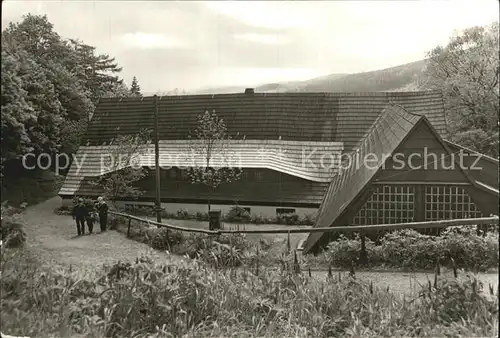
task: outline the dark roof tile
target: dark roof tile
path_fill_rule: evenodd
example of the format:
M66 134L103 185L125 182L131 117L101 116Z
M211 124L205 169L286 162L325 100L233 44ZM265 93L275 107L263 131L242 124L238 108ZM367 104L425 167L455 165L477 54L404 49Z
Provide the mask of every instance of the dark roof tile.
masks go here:
M391 102L402 106L411 113L426 115L436 129L440 132L441 136L446 137L446 133L442 93L435 91L421 91L423 92L355 93L273 93L269 94L257 93L252 95L234 94L165 96L158 99L159 111L160 139L185 139L190 131L195 128L197 115L207 110L215 110L220 117L224 119L231 135L246 135L246 139L277 139L280 135L283 140L310 141L344 141L346 151L352 150L386 105ZM104 141L108 141L118 134L129 134L137 132L141 128L154 128L154 100L152 96L143 98L114 98L102 99L96 108L93 119L88 129L83 143L100 144Z

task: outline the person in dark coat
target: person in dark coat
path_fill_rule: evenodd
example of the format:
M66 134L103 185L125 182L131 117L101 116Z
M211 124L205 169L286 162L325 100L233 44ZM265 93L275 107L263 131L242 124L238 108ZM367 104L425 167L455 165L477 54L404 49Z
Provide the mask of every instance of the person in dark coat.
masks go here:
M93 225L94 223L97 219L97 214L94 203L90 200L88 200L86 204L87 204L88 211L88 215L86 219L89 232L89 234L92 234L93 232Z
M101 232L105 232L107 230L107 226L108 206L102 197L98 197L96 207L99 217L100 226Z
M88 215L88 208L86 207L82 198L79 198L77 203L76 204L73 208L72 213L73 219L76 220L77 230L78 237L79 236L85 235L85 220L87 219Z

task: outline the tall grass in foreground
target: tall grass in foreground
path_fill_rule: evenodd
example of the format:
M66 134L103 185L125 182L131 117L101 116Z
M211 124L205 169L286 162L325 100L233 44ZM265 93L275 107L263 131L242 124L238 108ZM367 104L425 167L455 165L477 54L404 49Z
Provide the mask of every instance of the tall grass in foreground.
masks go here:
M191 260L176 266L155 266L148 257L142 257L133 264L118 264L96 271L93 278L78 276L75 272L46 270L24 249L5 249L2 258L1 290L2 294L1 317L2 331L9 334L42 337L50 336L71 337L245 337L366 337L417 336L422 337L453 336L457 337L498 336L498 294L489 297L481 293L481 286L477 279L466 277L448 280L438 278L423 287L419 295L412 299L402 298L351 277L340 280L331 276L323 282L298 274L282 273L261 269L258 275L237 269L216 270L199 261Z

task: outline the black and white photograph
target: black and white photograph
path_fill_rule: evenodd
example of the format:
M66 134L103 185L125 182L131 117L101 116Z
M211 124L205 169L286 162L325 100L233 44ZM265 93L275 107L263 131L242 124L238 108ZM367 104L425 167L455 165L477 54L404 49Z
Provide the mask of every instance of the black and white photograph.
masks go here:
M6 0L2 2L1 69L1 158L0 337L5 338L241 338L499 337L499 282L500 4L499 0L176 1Z

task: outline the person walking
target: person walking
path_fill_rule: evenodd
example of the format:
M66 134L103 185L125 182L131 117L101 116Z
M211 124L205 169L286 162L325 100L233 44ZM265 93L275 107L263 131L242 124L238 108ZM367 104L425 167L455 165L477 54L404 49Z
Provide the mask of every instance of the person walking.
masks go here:
M87 220L87 224L89 232L89 234L92 234L93 232L93 227L94 223L97 219L97 213L95 208L95 204L90 200L88 200L86 204L87 204L88 210Z
M101 232L105 232L107 229L107 223L108 209L109 209L107 204L104 200L103 197L98 197L97 201L96 208L98 212L100 225Z
M87 219L88 215L88 210L84 203L82 198L79 198L76 204L73 208L72 212L73 220L76 220L77 230L77 235L80 236L85 235L85 220Z

